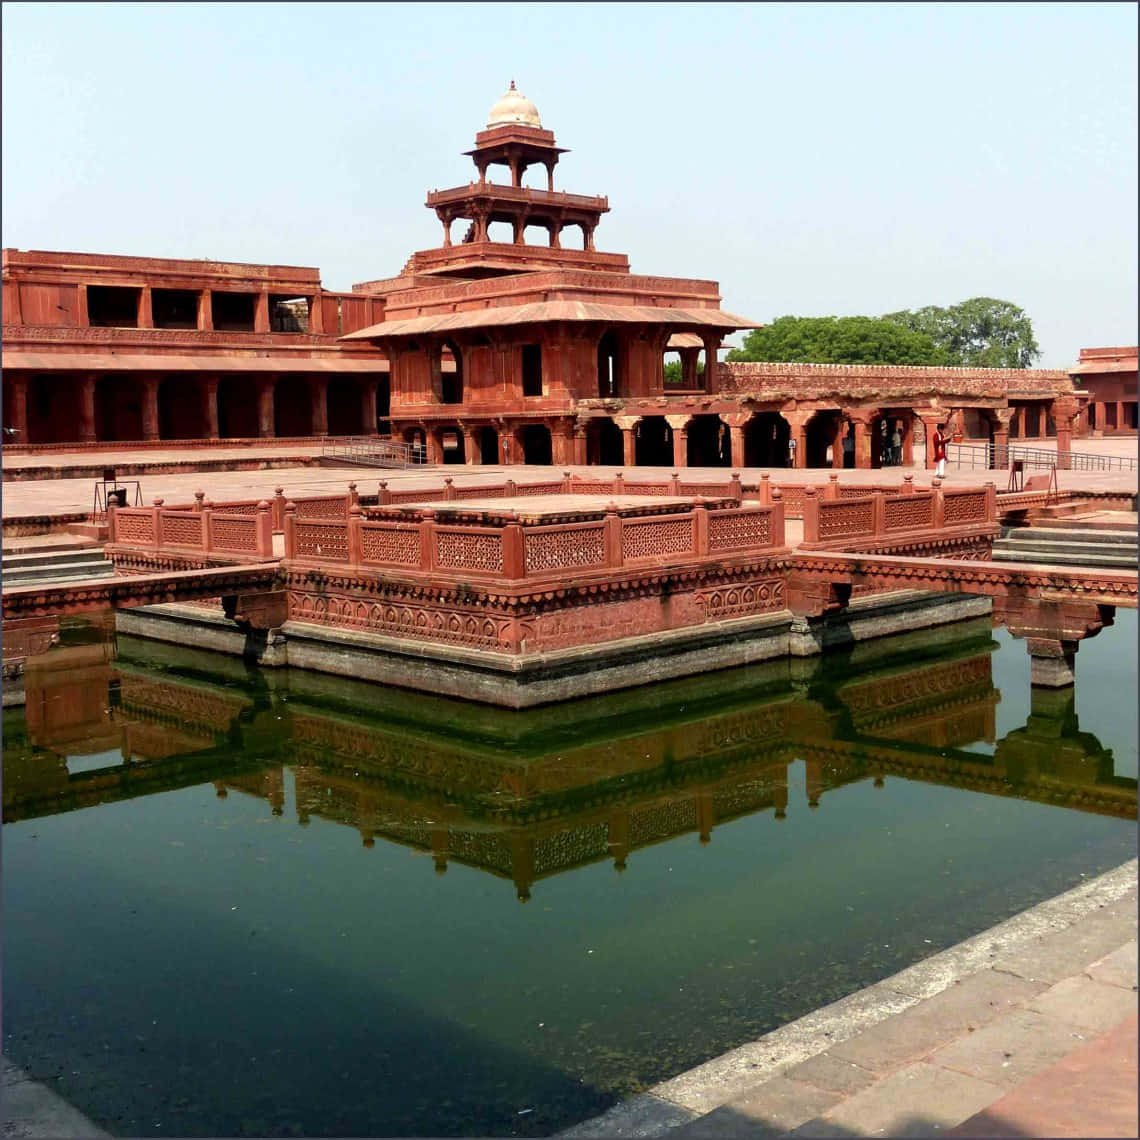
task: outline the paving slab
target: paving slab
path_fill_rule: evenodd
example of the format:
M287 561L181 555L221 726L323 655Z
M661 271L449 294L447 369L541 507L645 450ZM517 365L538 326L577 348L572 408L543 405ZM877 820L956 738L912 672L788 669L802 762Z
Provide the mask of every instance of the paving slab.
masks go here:
M1001 1014L1026 1002L1044 990L1044 983L1031 982L1013 975L984 970L953 984L941 992L828 1050L830 1055L875 1073L889 1072L905 1062L916 1060L965 1033L988 1024Z
M969 1138L995 1137L1136 1137L1138 1108L1137 1085L1138 1054L1137 1045L1138 1018L1133 1016L1029 1080L948 1132L949 1136Z
M1086 976L1100 982L1136 991L1138 984L1138 942L1133 940L1088 967L1085 972Z
M785 1075L791 1079L811 1084L822 1089L849 1095L866 1087L875 1080L875 1074L851 1062L834 1056L829 1052L824 1052L786 1070Z
M928 1060L933 1065L1009 1088L1052 1065L1088 1039L1086 1035L1069 1023L1029 1009L1015 1009L974 1033L958 1039L931 1054Z
M1134 991L1081 976L1065 979L1044 991L1027 1004L1027 1008L1068 1023L1090 1033L1103 1033L1137 1012L1137 995Z
M6 1059L2 1060L3 1118L0 1133L5 1139L21 1140L33 1138L73 1138L85 1140L110 1136L44 1084L33 1080L23 1071Z
M841 1094L824 1090L782 1077L776 1077L762 1084L747 1096L736 1099L674 1132L678 1140L716 1140L719 1136L731 1140L748 1140L779 1136L798 1125L819 1115L842 1099Z
M792 1137L842 1134L824 1131L819 1125L842 1129L847 1136L927 1137L939 1135L999 1099L1004 1094L1001 1086L970 1075L948 1071L925 1062L918 1062L894 1073L867 1089L855 1094L821 1116L821 1120L808 1122L791 1132Z

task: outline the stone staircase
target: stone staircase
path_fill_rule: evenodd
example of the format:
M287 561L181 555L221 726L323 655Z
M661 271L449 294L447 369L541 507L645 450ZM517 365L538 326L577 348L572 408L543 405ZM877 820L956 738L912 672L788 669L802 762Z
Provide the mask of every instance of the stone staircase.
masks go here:
M1103 512L1091 517L1056 516L1036 519L1028 526L1003 528L1002 535L993 545L993 561L999 561L1130 570L1136 571L1138 554L1136 516L1124 514L1113 520Z
M105 557L102 546L78 545L73 541L41 545L34 548L3 554L0 570L5 588L83 579L100 579L114 575L114 565Z

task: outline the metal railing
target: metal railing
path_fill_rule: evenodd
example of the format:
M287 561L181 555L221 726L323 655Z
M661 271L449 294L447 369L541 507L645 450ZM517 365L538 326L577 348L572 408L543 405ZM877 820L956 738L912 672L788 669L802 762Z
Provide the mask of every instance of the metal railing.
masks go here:
M323 445L322 456L350 463L389 468L401 468L426 464L426 453L423 447L401 441L364 437L346 437L327 440Z
M1049 449L991 443L965 444L949 443L947 447L947 465L968 469L1008 469L1013 461L1021 461L1025 470L1032 468L1093 471L1137 471L1136 457L1105 456L1073 451L1058 451Z

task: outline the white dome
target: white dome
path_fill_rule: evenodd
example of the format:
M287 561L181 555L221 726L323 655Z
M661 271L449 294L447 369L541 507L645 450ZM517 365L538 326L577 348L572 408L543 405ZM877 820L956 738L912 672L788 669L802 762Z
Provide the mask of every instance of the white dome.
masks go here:
M536 106L517 90L512 79L509 90L495 103L488 116L487 128L505 125L518 124L541 128L542 124Z

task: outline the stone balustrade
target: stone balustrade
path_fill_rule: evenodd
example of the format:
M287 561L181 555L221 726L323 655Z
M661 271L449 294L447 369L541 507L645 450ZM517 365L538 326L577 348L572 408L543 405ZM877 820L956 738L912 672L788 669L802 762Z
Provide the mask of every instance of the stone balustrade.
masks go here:
M352 506L347 522L303 519L289 503L285 509L285 559L301 563L339 564L344 566L515 580L575 574L582 571L673 565L744 553L772 553L785 547L783 507L778 495L770 505L734 505L728 500L646 510L623 508L614 503L573 513L568 519L522 516L516 511L445 512L428 507L404 515L368 517L360 506Z
M802 492L803 550L846 546L853 540L889 540L910 533L930 532L936 534L956 528L997 528L997 489L992 482L980 487L944 489L941 480L935 479L929 491L915 489L912 477L906 477L901 493L886 494L879 490L857 498L842 498L834 481L824 488L809 486Z
M273 559L272 505L266 499L256 503L254 510L245 513L228 509L216 510L211 502L203 499L197 509L167 508L162 499L156 499L151 507L113 507L108 511L110 553L117 545L156 551L166 550L207 554L244 555L264 560Z

